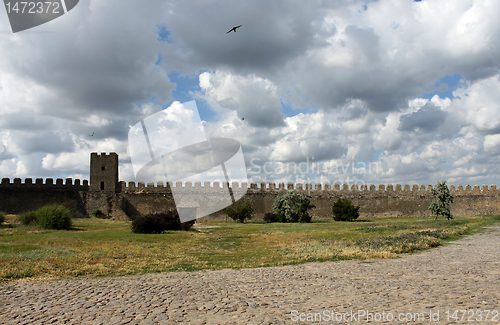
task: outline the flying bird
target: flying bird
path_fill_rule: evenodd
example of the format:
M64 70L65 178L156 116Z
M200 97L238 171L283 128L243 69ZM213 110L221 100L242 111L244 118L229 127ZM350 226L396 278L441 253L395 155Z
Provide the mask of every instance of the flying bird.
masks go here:
M94 136L94 132L95 133L94 131L91 135L88 136Z
M236 32L237 29L243 26L241 25L237 26L236 26L229 30L226 34L228 34L233 31Z

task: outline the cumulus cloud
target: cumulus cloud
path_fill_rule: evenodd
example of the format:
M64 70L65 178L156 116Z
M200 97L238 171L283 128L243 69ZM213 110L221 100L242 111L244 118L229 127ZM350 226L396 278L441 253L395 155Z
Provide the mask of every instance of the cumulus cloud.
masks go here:
M429 102L421 108L415 112L403 115L400 118L400 124L398 128L399 131L419 131L430 132L434 131L443 123L446 118L447 113L443 111L432 102Z
M270 128L284 125L283 119L285 117L281 111L280 97L274 84L269 80L252 75L247 77L243 77L222 72L212 73L205 72L200 75L200 86L203 92L203 99L222 109L226 109L236 111L238 118L243 119L252 126Z
M168 106L175 98L173 92L188 94L200 103L199 107L210 112L204 124L210 136L233 138L241 142L248 170L271 163L302 163L309 161L336 172L332 173L311 172L295 174L255 172L263 180L344 182L347 178L374 183L397 182L433 182L437 179L448 179L452 182L498 181L500 118L500 22L495 14L500 11L500 3L490 0L479 2L448 0L436 2L428 1L254 1L237 5L227 0L194 4L183 1L137 3L114 0L93 0L81 3L66 15L30 32L0 34L0 83L0 170L4 176L56 177L88 175L89 153L114 151L120 154L120 175L123 180L133 180L127 136L131 126ZM184 90L181 82L175 86L169 77L172 72L199 79L197 90ZM446 96L437 82L448 75L460 75L463 79ZM9 30L6 14L0 13L0 29ZM243 24L237 33L225 34L231 26Z

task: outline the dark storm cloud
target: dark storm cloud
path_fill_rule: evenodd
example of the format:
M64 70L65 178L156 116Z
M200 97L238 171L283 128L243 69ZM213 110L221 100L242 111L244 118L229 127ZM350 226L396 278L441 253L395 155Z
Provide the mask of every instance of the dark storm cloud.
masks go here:
M27 130L36 131L49 129L53 126L53 122L51 118L47 117L24 112L15 112L12 113L0 115L0 128L6 129L17 130Z
M11 131L12 140L10 146L17 148L16 153L27 154L36 152L49 153L55 154L69 151L73 151L74 147L72 140L68 137L62 136L50 131L45 131L34 133L30 133L19 131Z
M163 69L156 64L159 48L154 20L159 21L162 4L159 0L145 3L127 3L120 1L103 2L81 3L77 12L72 12L72 18L53 22L60 25L56 33L40 35L20 35L21 41L9 44L9 54L4 57L4 69L29 81L42 85L50 90L50 96L39 98L37 110L47 115L73 119L77 116L84 117L92 113L111 114L115 116L133 115L134 104L145 102L154 97L165 102L170 99L170 93L174 86ZM109 18L112 11L113 19ZM152 21L145 20L148 16Z
M443 111L432 102L428 102L428 103L417 111L409 114L403 115L400 118L400 124L397 130L404 131L412 131L421 130L425 132L431 132L437 130L440 125L446 120L447 113Z
M173 44L177 43L185 48L184 56L193 64L211 68L222 67L229 68L235 71L268 72L268 69L275 69L284 65L287 61L304 53L313 47L324 45L326 36L335 35L335 28L326 32L319 29L321 23L331 8L339 6L343 2L301 1L259 1L242 2L235 6L233 1L225 1L200 3L196 6L184 1L175 3L172 7L172 13L167 22ZM242 24L236 33L225 34L230 28Z
M377 36L372 28L361 28L354 25L350 25L345 28L345 34L350 38L356 43L356 47L362 52L364 56L370 60L377 60L379 57L379 36Z

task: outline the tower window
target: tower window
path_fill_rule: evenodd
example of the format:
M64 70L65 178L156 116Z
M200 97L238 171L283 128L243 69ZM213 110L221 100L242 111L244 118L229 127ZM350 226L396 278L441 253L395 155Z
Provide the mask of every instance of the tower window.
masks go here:
M102 182L100 183L101 187L100 185L102 191L103 189L104 191L104 182Z
M104 171L105 170L105 166L102 166L101 169L102 170Z

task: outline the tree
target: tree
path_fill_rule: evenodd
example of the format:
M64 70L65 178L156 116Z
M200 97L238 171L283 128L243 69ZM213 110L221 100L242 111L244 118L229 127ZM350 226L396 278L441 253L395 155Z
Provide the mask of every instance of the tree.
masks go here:
M435 188L431 189L431 193L435 196L429 208L436 217L436 221L440 215L445 216L448 220L452 220L453 216L449 208L450 204L454 202L454 197L451 195L447 185L446 186L446 181L443 180L442 182L437 182Z
M309 209L315 208L315 206L311 204L309 198L301 194L296 191L289 191L282 195L278 195L275 199L273 205L273 212L276 214L278 222L310 222L311 218L308 213Z
M339 221L352 221L356 220L359 216L359 212L360 206L353 205L351 200L344 198L339 198L333 205L332 209L334 217L334 220Z
M250 200L245 200L247 201L243 204L238 205L236 208L228 207L222 210L227 215L232 219L237 222L243 222L247 219L251 219L252 218L253 208L252 208Z

